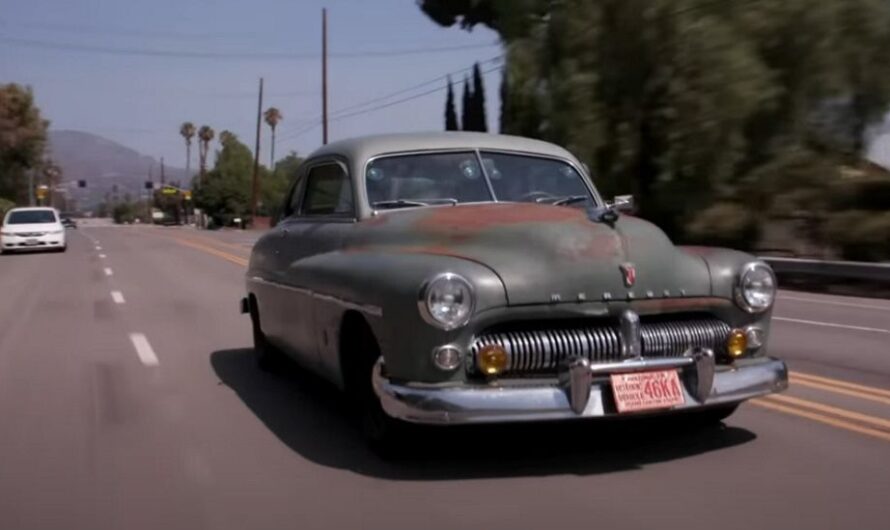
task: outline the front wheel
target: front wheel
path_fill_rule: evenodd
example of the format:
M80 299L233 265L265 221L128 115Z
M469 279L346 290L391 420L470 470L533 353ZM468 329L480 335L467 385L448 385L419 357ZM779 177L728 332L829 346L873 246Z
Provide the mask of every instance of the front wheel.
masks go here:
M275 372L280 368L282 361L282 354L275 346L270 343L268 339L262 331L256 302L252 300L250 306L250 311L254 349L254 355L257 366L262 370L268 372Z

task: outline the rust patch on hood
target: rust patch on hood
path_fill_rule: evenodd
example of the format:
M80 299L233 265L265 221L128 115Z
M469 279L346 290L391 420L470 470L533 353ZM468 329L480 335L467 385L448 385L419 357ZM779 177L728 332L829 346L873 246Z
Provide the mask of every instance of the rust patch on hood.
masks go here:
M580 221L587 222L584 212L573 208L525 203L507 203L503 204L489 204L448 207L431 209L429 213L417 221L417 227L424 230L435 232L468 231L481 231L491 227L529 223L548 222L565 222Z

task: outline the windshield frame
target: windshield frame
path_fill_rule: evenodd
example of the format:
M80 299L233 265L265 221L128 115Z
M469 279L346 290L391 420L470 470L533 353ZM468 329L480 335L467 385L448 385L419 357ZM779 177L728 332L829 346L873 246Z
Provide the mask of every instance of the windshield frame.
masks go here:
M483 160L483 153L498 154L543 159L567 164L575 170L589 194L592 201L592 208L605 204L590 177L580 164L569 158L519 150L488 148L468 147L464 148L420 149L382 153L367 158L362 168L360 181L363 206L374 216L393 211L400 211L417 208L434 208L473 204L510 203L520 204L519 202L500 200L495 191L488 172ZM381 159L408 156L444 154L469 153L474 154L481 171L491 198L486 201L462 202L455 205L447 204L432 204L425 206L411 206L395 209L375 208L371 205L367 190L367 174L370 164Z

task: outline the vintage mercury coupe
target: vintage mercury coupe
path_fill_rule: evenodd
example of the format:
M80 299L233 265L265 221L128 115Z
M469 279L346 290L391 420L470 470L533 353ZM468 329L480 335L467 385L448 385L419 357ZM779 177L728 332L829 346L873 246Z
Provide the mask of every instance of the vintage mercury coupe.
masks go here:
M299 169L279 223L256 243L251 255L242 310L251 316L257 361L269 369L285 354L348 391L362 408L366 433L372 441L387 440L402 423L454 424L576 419L683 412L719 422L746 399L784 390L788 383L785 363L767 356L766 345L777 282L771 269L750 255L730 250L674 246L661 230L647 222L619 212L631 204L628 198L609 204L599 195L582 164L567 151L549 143L517 137L469 133L434 133L374 136L332 143L314 152Z

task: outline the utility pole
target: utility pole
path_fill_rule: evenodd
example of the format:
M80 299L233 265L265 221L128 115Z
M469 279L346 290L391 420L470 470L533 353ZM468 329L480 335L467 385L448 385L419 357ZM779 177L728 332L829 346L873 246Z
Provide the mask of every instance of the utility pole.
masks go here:
M257 211L257 206L259 194L259 164L262 114L263 96L263 78L261 77L259 81L259 88L256 127L256 133L255 152L253 172L251 202L251 224L255 226L255 222Z
M35 195L34 191L35 179L35 175L34 175L37 170L36 168L32 168L28 173L29 177L29 206L35 206Z
M323 144L328 144L328 105L327 82L327 23L326 8L322 8L322 13L322 126Z
M162 156L160 159L160 181L162 188L165 183L165 172L164 159Z

